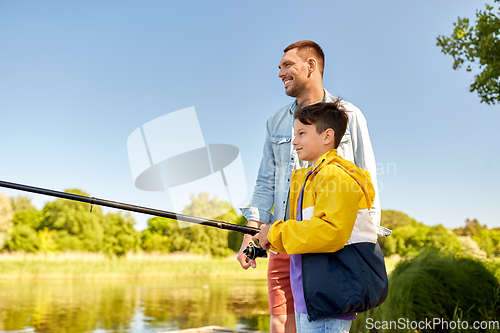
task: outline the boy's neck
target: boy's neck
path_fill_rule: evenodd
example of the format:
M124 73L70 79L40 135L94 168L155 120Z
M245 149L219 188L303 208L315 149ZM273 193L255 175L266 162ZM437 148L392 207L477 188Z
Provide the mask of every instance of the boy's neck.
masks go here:
M326 154L328 152L335 149L335 148L332 147L332 148L327 149L313 161L312 160L313 169L316 165L316 164L321 157L322 156Z

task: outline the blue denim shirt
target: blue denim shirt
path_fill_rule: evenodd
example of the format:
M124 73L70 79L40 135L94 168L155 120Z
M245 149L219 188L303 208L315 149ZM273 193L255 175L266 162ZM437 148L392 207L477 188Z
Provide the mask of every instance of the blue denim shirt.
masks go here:
M300 161L294 147L291 143L293 139L293 125L294 121L293 113L297 104L295 101L277 110L266 122L266 135L263 152L263 157L261 162L254 192L250 207L240 209L247 220L253 220L272 225L276 220L284 220L286 210L291 177L293 169L307 167L310 162ZM376 197L370 213L374 225L380 225L380 207L377 182L376 164L365 118L359 109L350 103L344 102L344 106L348 112L349 118L348 127L336 152L341 156L369 172L376 191ZM323 101L332 102L335 98L325 90L325 97Z

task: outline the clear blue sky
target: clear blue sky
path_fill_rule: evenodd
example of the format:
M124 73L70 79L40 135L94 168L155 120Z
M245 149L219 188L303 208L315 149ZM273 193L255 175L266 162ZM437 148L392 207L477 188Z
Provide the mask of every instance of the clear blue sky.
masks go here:
M360 108L367 119L379 171L382 209L400 210L428 225L442 224L450 228L461 226L467 218L474 218L490 227L500 227L500 219L497 211L500 183L500 107L481 104L477 95L468 91L474 75L452 69L452 58L444 55L436 45L436 37L441 34L450 35L458 16L474 18L477 8L484 9L484 3L479 1L250 1L0 1L0 179L59 190L78 188L96 197L166 209L170 207L165 193L140 191L134 187L127 154L127 137L139 126L164 114L192 106L196 109L206 143L223 143L235 145L241 150L250 197L260 163L266 119L274 110L290 102L277 75L283 48L297 40L310 39L320 43L326 54L324 85L332 94L345 98ZM39 209L50 198L29 194ZM136 215L139 230L145 227L146 217ZM24 193L0 189L5 195L14 196Z

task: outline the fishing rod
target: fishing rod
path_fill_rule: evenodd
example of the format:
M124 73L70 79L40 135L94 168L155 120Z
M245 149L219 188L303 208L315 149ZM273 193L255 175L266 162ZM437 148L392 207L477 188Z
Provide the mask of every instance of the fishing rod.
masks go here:
M216 228L238 232L252 236L260 232L258 228L230 223L226 222L207 219L181 214L177 214L172 212L124 203L102 199L94 197L88 197L69 193L31 186L3 181L0 180L0 186L6 188L45 195L55 197L87 203L91 204L90 213L94 205L103 206L150 215L162 217L185 222L193 223ZM251 242L243 251L247 258L253 260L258 257L267 257L267 251Z

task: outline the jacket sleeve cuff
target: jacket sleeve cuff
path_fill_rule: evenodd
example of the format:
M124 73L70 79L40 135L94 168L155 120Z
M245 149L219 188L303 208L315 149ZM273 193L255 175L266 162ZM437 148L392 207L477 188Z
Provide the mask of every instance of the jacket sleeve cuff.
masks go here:
M270 225L274 223L275 221L273 214L272 214L268 211L263 210L256 207L248 207L244 208L240 208L240 209L242 213L248 221L253 220Z

